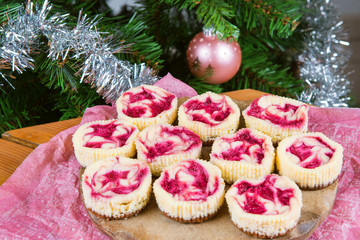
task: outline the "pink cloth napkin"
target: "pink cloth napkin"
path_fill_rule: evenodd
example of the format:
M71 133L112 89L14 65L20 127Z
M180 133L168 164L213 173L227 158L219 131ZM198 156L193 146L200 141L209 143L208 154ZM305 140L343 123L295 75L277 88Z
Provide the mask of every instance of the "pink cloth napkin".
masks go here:
M192 88L183 82L175 78L169 73L167 75L155 83L154 85L161 87L167 90L178 97L178 98L183 97L192 97L197 95L197 92Z
M71 137L79 126L75 126L58 134L48 142L37 147L24 161L15 172L0 188L0 237L6 239L108 239L108 237L101 233L92 223L80 198L79 189L79 174L80 166L75 157ZM331 214L319 227L310 239L357 239L360 234L360 129L360 109L345 109L311 108L309 115L311 131L320 131L344 146L344 163L339 182L338 191L334 208ZM116 107L104 106L97 106L87 109L80 124L94 120L116 118ZM170 91L175 89L180 96L193 96L197 93L184 83L168 75L155 84Z
M360 233L360 109L340 108L321 108L311 107L309 113L309 131L317 132L322 132L330 138L339 143L344 147L344 154L343 165L339 180L336 198L332 212L324 222L319 227L315 232L310 239L359 239Z

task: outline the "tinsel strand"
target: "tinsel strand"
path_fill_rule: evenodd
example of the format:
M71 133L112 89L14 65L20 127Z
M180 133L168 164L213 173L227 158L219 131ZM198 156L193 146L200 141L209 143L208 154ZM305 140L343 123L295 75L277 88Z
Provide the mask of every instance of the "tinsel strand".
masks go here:
M298 98L302 101L322 107L348 107L350 91L349 87L350 83L346 78L345 68L351 55L349 44L345 39L347 39L347 34L344 30L342 21L340 20L332 0L308 0L306 8L312 11L304 11L304 16L310 30L307 34L307 38L305 42L305 50L299 55L300 69L300 76L304 81L304 90Z
M109 33L98 32L97 26L100 20L97 16L93 20L88 19L86 14L79 13L77 25L72 29L66 26L66 22L68 14L63 15L57 14L49 17L50 10L52 9L52 5L46 0L41 7L34 5L30 0L25 7L20 7L17 13L14 17L8 19L7 23L4 27L0 28L2 35L2 43L0 57L2 65L8 64L12 66L12 70L21 73L27 69L34 69L35 60L30 57L31 50L36 48L40 36L45 36L49 41L49 50L48 57L55 61L64 61L68 58L78 59L83 62L77 74L81 76L81 82L89 83L92 87L96 87L98 93L108 102L114 102L123 92L132 87L138 86L142 84L152 84L158 80L154 70L147 67L144 63L140 64L131 64L130 62L119 60L114 54L122 51L128 46L123 44L116 46L111 45L112 36L103 37ZM6 78L5 74L0 73L0 75L6 82L12 86L10 81Z

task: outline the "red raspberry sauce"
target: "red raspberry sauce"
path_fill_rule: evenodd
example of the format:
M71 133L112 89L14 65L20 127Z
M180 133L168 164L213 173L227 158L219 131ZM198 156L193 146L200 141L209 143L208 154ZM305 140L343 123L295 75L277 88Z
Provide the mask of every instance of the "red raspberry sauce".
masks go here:
M251 116L272 122L274 124L282 126L300 126L304 123L305 119L304 118L300 119L292 120L288 120L277 115L269 112L265 109L259 106L258 103L259 99L258 99L252 103L249 110L248 110L247 114ZM283 107L277 106L276 108L281 111L286 112L293 111L291 112L296 112L299 107L291 104L285 104L285 106Z
M250 155L250 147L251 147L256 144L260 146L260 148L256 150L255 154L257 159L257 164L261 164L264 157L264 152L265 150L263 146L264 141L265 140L256 138L251 134L249 130L244 130L246 131L240 131L237 133L235 138L225 139L229 142L244 142L243 144L235 148L231 148L227 151L220 154L216 154L214 155L218 157L229 161L239 161L243 160L242 156L241 155L243 154Z
M204 123L212 126L217 125L209 121L207 118L200 114L194 113L189 113L189 111L196 110L205 110L206 113L210 114L212 119L216 121L220 122L224 120L232 113L232 109L228 105L225 100L225 99L220 103L214 103L211 99L210 97L207 97L205 101L205 102L200 101L196 99L188 101L185 106L186 108L186 113L191 116L193 121L203 122ZM224 108L225 105L225 110Z
M255 214L262 214L266 212L266 208L264 204L259 201L258 198L259 197L275 202L276 198L282 205L290 206L290 198L294 197L294 193L293 189L288 189L282 190L273 186L276 180L277 179L269 174L261 184L254 185L244 180L238 183L235 187L239 188L238 189L238 195L245 194L246 200L244 206L242 207L245 212Z
M164 98L158 99L156 100L158 101L152 101L152 103L147 105L151 110L152 116L150 117L155 117L164 111L169 109L171 108L171 104L173 100L175 97L174 95L169 95ZM151 100L157 99L156 98L151 91L143 87L142 88L143 91L135 94L131 92L128 92L124 93L124 96L129 95L129 102L132 103L144 100L146 99ZM130 117L137 118L141 117L146 111L146 108L141 106L137 106L132 108L129 107L123 110L124 114Z
M138 188L146 176L149 172L147 168L141 168L136 173L135 180L133 184L126 186L121 185L120 182L121 179L127 179L128 175L130 171L117 171L113 170L105 174L100 177L101 181L100 182L102 186L101 192L96 192L93 187L96 185L97 173L95 173L92 179L90 184L87 175L85 180L86 184L91 188L91 197L98 197L100 196L106 198L110 198L110 196L103 195L102 193L110 191L117 194L128 194L132 192Z
M299 146L296 146L292 145L286 150L290 152L290 153L298 157L300 161L300 166L304 168L311 169L318 167L323 163L321 159L317 158L319 157L317 156L310 160L312 161L308 161L305 163L301 163L303 162L313 154L312 149L314 146L308 146L303 143ZM332 151L331 152L325 154L331 159L335 151L333 148L332 148L325 142L319 137L312 137L315 139L325 147L330 149Z
M112 121L111 123L103 125L104 124L96 124L89 126L94 129L93 130L92 132L85 134L88 135L99 136L105 139L105 141L95 142L88 142L84 144L84 147L95 148L101 148L103 144L111 142L116 142L119 144L119 148L120 147L126 144L126 142L130 136L135 130L134 128L130 128L132 129L127 131L125 134L117 136L113 136L113 134L116 130L116 128L121 125L116 124Z
M214 190L210 191L208 188L209 180L209 176L206 170L203 166L198 163L194 161L189 161L189 165L187 168L183 168L175 174L175 178L171 179L168 172L164 172L165 177L163 179L160 184L163 189L174 196L179 194L183 200L188 201L206 200L207 197L213 195L217 190L219 186L219 180L216 176ZM192 175L195 180L190 186L187 185L188 183L180 181L178 175L180 171L184 171L188 174ZM196 188L196 191L188 191L189 188Z
M190 146L186 149L182 150L184 151L188 151L192 148L197 146L202 143L200 137L191 131L183 127L175 127L173 128L162 128L162 132L166 132L170 135L175 135L177 136L184 141L190 141L191 142ZM146 155L149 160L152 160L157 157L169 154L174 147L174 142L170 141L167 141L163 142L157 143L153 146L146 146L146 142L142 142L146 147L148 151ZM184 134L186 136L186 140L183 137Z

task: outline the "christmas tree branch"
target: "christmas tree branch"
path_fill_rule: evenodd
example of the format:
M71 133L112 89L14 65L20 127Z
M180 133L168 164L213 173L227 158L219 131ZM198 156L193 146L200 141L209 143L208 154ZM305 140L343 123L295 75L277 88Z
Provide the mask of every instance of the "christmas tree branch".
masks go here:
M186 0L182 1L176 0L163 0L163 1L176 7L180 10L184 9L184 8L192 10L191 9L195 8L198 21L201 21L205 28L214 28L215 32L219 33L221 38L233 37L237 39L239 35L239 30L237 26L231 23L231 19L234 18L234 10L231 5L225 1L221 0L212 0L200 1Z
M16 14L16 13L21 5L20 3L13 2L9 3L9 2L4 0L0 0L0 23L3 23L7 22L12 15Z
M107 29L117 35L117 39L123 39L125 44L129 44L129 51L123 52L118 54L119 59L127 60L138 63L144 62L150 67L156 69L161 69L163 61L164 61L161 57L163 51L160 45L156 43L153 36L149 36L146 32L146 25L142 19L135 14L134 14L130 20L123 19L119 24L115 31L110 29ZM111 24L109 27L113 27Z
M238 83L237 89L250 88L255 89L275 94L291 96L293 97L300 93L302 89L302 80L294 77L290 71L289 67L284 66L275 63L274 54L270 54L271 51L264 46L258 45L249 37L242 41L243 48L242 49L243 59L241 68L236 80Z
M23 127L23 119L29 120L29 113L22 105L18 98L16 103L12 103L10 99L3 96L2 95L2 99L0 102L0 132L5 132L5 131ZM20 105L22 107L19 109ZM13 107L16 106L16 108Z
M239 35L239 31L238 27L231 23L230 20L235 16L232 6L221 0L210 0L208 1L201 1L196 11L198 18L202 20L204 25L204 28L208 28L213 27L215 31L222 34L221 38L224 39L231 37L237 39Z
M302 1L290 0L286 1L280 0L270 0L266 1L258 0L242 0L244 1L237 0L236 3L237 12L236 16L241 20L236 22L244 21L246 25L247 30L259 29L263 33L268 33L272 36L276 35L282 38L286 38L289 37L299 24L299 20L301 17L301 8L303 4Z
M67 92L63 92L56 96L54 100L55 100L55 104L52 109L53 110L60 111L61 115L60 120L64 120L77 117L82 116L86 109L97 104L103 104L99 95L94 88L90 89L84 85L80 84L75 91Z

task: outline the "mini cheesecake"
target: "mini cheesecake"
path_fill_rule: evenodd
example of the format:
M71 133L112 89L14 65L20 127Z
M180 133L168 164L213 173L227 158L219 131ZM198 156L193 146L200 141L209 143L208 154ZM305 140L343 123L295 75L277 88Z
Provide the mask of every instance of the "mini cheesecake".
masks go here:
M302 195L301 191L294 181L285 176L271 174L255 179L240 179L233 184L227 192L225 196L231 218L234 224L242 231L250 235L254 235L261 238L271 238L280 236L285 234L290 230L295 227L300 217L302 205Z
M118 114L118 118L131 123L137 126L141 130L148 126L158 123L173 123L176 117L177 111L177 104L178 100L176 96L161 88L155 86L149 85L143 85L138 87L132 88L125 92L120 96L116 102L116 106Z
M293 99L267 94L252 102L243 112L246 127L256 129L270 136L275 143L286 137L296 134L306 132L308 125L308 105Z
M146 163L133 159L120 156L116 157L112 157L102 161L98 161L87 166L82 176L82 180L81 184L86 208L98 216L109 219L123 219L134 215L140 212L147 204L149 200L151 191L151 184L152 180L150 170Z
M179 126L174 126L167 124L157 124L145 128L139 135L135 142L137 153L137 158L142 161L146 162L149 166L153 175L159 176L161 172L165 167L184 159L195 159L200 157L202 142L199 136L187 128Z
M254 129L244 128L236 132L236 133L223 136L216 139L213 144L210 156L210 162L219 167L222 171L222 176L226 182L231 184L240 178L255 178L269 174L274 170L275 160L275 153L270 137Z
M193 97L184 102L179 108L178 115L178 125L186 127L196 133L205 142L212 142L217 137L225 134L234 133L238 129L240 118L240 110L236 104L227 96L209 92Z
M343 159L343 147L320 132L314 133L306 133L286 138L279 143L277 150L276 164L280 174L287 176L296 182L301 188L308 189L316 189L326 187L335 181L341 172Z
M135 144L135 139L137 138L139 131L136 126L116 119L109 120L100 120L87 123L82 125L77 129L72 138L75 155L79 163L84 167L94 162L108 157L120 155L127 157L131 157L135 155L136 151Z
M219 168L208 162L196 159L188 159L171 165L163 170L159 178L154 182L153 187L157 205L163 214L172 219L181 222L202 222L215 215L223 203L225 190L225 185L224 181L221 177L221 172Z

